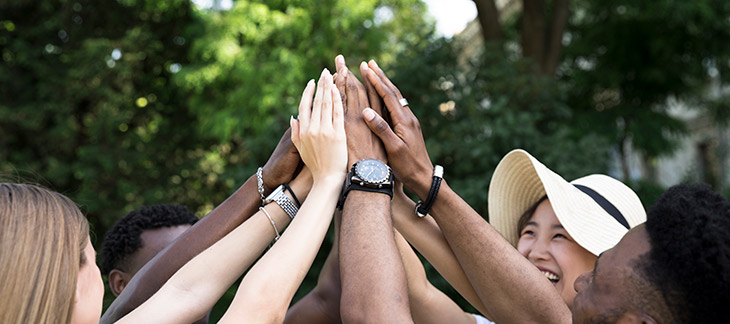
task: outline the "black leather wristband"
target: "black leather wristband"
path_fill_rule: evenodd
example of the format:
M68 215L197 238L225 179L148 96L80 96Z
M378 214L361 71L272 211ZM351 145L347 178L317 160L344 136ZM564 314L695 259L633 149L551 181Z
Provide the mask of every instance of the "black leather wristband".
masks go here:
M291 188L286 182L285 184L283 184L285 190L289 192L297 206L297 207L301 207L301 203L300 202L296 196L294 192Z
M441 182L443 178L443 169L440 165L436 165L434 169L434 173L432 182L430 190L425 202L420 199L416 205L415 209L416 215L422 218L428 214L435 201L439 191Z

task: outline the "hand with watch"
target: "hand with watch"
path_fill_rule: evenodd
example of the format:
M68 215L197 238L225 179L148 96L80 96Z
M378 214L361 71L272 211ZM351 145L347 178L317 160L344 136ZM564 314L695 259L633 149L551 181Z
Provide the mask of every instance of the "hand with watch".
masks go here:
M338 56L335 60L337 68L337 85L344 94L345 110L345 125L347 133L348 155L348 164L351 168L341 197L342 219L340 230L339 255L342 290L340 301L342 322L360 322L364 320L362 315L367 314L367 322L413 323L408 302L407 281L402 261L395 242L390 211L390 203L393 187L393 176L387 163L388 159L380 139L369 129L362 117L362 111L368 107L378 108L379 97L373 96L375 101L370 103L366 88L348 69L342 56Z
M437 196L443 175L443 168L439 166L434 167L429 157L418 120L410 109L407 102L398 89L372 59L368 64L362 64L361 68L364 78L368 80L383 100L387 108L392 127L381 117L382 113L368 109L363 110L363 117L369 128L382 140L388 155L390 163L394 169L399 181L403 182L406 187L415 193L422 200L418 205L416 213L420 218L429 211Z
M392 198L393 192L393 175L390 168L387 164L387 156L380 140L367 126L361 115L363 109L370 106L372 98L374 100L372 108L380 110L382 106L377 94L368 93L365 86L372 87L367 80L364 86L347 67L343 55L338 55L335 60L337 68L337 75L335 83L343 95L345 108L345 123L347 131L348 153L348 164L351 168L346 178L341 197L338 207L342 207L348 194L352 190L358 190L385 194Z

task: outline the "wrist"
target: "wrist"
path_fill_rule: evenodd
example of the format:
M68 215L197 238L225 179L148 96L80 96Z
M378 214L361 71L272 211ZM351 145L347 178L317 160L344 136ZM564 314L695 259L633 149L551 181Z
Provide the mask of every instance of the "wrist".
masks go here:
M341 172L333 172L321 175L319 175L315 178L314 178L312 183L312 187L317 184L321 184L323 183L327 184L331 184L335 187L341 187L347 174L346 170Z
M432 181L432 170L427 174L419 175L419 177L415 179L409 181L408 180L409 184L405 186L414 193L421 199L426 199L429 193Z

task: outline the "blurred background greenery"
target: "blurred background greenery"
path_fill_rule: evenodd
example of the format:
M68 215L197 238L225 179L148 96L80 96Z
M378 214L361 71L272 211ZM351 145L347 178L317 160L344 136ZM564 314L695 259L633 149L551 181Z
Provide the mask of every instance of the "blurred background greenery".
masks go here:
M0 174L8 181L34 181L63 193L79 204L90 220L97 248L107 228L132 209L155 203L185 204L201 218L227 197L266 161L296 108L303 86L324 67L334 70L333 57L342 52L355 72L360 61L375 58L392 78L419 117L433 162L444 165L448 184L487 218L487 190L492 171L503 155L513 148L524 148L569 180L590 173L608 173L634 186L647 207L671 183L705 181L728 194L728 79L730 67L730 3L723 0L678 1L580 0L474 0L479 16L461 33L447 39L437 34L424 3L418 0L308 0L234 1L222 8L220 0L202 8L187 0L59 0L7 0L0 2ZM316 285L316 277L333 238L331 231L294 301ZM467 309L472 310L426 262L429 279ZM232 296L230 291L212 314L215 320Z

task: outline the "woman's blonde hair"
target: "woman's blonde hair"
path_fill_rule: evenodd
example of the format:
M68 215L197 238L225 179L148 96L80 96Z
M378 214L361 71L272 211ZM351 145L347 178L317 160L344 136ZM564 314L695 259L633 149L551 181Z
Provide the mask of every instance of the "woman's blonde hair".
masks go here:
M89 233L88 222L79 209L70 199L60 194L37 186L24 184L0 183L0 323L70 323L74 304L79 267L86 262L83 252Z

